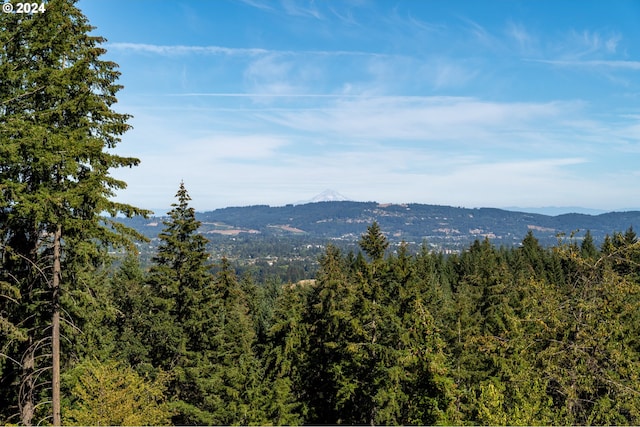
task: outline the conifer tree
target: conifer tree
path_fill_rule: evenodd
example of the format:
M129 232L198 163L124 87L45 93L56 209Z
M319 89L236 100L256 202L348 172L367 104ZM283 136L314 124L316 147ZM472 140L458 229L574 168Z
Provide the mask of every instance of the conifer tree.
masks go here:
M445 344L432 311L437 299L442 296L441 290L432 289L429 276L421 278L417 258L409 256L406 244L401 244L397 251L397 255L388 257L386 261L387 266L382 287L385 291L385 299L382 305L386 307L380 320L387 324L380 335L388 359L381 358L383 369L378 369L379 374L374 383L379 387L375 400L381 406L377 411L376 423L398 424L430 424L454 422L458 419L453 407L453 383L444 351Z
M524 259L526 264L531 272L536 277L541 277L545 276L545 255L543 249L540 245L538 239L534 236L532 231L530 229L522 242L522 245L519 252Z
M493 373L490 358L478 351L479 341L483 335L485 326L484 305L489 292L489 288L494 281L494 272L497 261L495 252L487 238L482 243L477 240L470 246L469 250L462 253L459 258L454 258L457 277L453 297L453 303L447 311L448 325L444 332L447 340L450 353L454 364L452 368L452 375L457 386L457 409L467 418L473 413L475 404L474 400L476 392L474 387Z
M628 245L632 245L638 241L637 235L634 230L632 226L630 226L625 232L623 236L623 240L624 244Z
M193 387L192 368L194 351L209 348L203 328L211 308L206 298L206 291L212 287L213 276L209 272L208 255L206 251L206 239L197 232L201 223L195 218L195 210L189 206L190 197L183 182L176 193L177 202L172 204L172 209L163 223L165 227L159 235L160 242L146 281L149 288L150 310L142 323L147 327L141 331L141 340L149 350L149 360L154 367L170 372L173 376L168 391L176 399L179 410L173 420L179 424L194 423L212 423L205 419L192 418L206 416L206 412L198 407L202 400L201 392ZM188 411L192 415L184 415Z
M367 228L367 232L361 236L359 244L363 251L374 260L379 260L383 258L386 250L389 245L389 243L383 234L377 221L374 221L372 225Z
M60 320L62 309L69 306L69 296L90 295L84 291L99 286L92 278L96 270L104 263L106 246L129 245L132 232L100 214L104 213L132 215L145 212L128 205L111 201L114 191L125 187L125 183L110 176L110 169L139 164L137 159L118 156L110 151L120 142L120 136L129 129L128 115L115 112L112 108L119 90L117 65L102 59L104 38L88 34L92 28L72 0L51 0L45 4L46 12L30 14L0 14L0 150L0 239L11 255L3 260L3 268L16 279L22 299L17 307L11 308L11 321L22 325L28 333L23 343L10 343L6 354L20 365L2 373L6 383L18 384L23 394L7 388L8 395L0 397L1 416L10 416L18 410L21 424L33 423L40 394L34 387L50 374L51 396L41 398L52 401L52 422L60 424L60 370L65 361L61 356ZM37 354L51 354L47 368L37 363L46 360ZM69 321L81 329L84 323L80 317ZM88 316L92 311L84 310L76 316Z
M590 231L591 230L587 230L581 244L581 255L585 258L595 259L598 255L598 251L594 243L593 237Z
M200 226L193 208L189 206L190 197L182 182L164 228L160 235L160 243L147 279L150 292L151 308L144 333L144 341L148 347L151 363L157 368L170 373L172 377L167 391L173 397L174 423L179 425L194 424L224 425L233 424L258 424L268 422L263 407L269 384L263 384L264 372L255 353L256 338L253 321L250 317L247 298L228 260L223 258L218 274L214 277L211 273L206 249L207 239L197 232Z
M452 383L446 380L447 371L443 350L443 343L414 278L413 260L408 254L405 246L400 247L398 257L383 258L388 242L374 224L362 238L360 244L372 261L367 262L362 255L344 257L337 248L329 246L322 259L317 281L309 293L307 317L303 323L306 331L308 355L304 360L302 372L309 410L307 421L315 423L377 424L433 423L456 419L451 414Z
M189 206L190 197L182 181L176 195L177 203L172 204L173 209L168 213L169 219L163 222L165 227L159 236L161 242L153 259L149 275L149 280L157 297L172 300L171 314L182 326L191 318L192 310L196 309L193 304L200 300L202 290L211 282L212 277L209 271L208 260L209 256L206 250L207 239L196 232L202 223L195 218L195 210Z
M444 257L442 253L435 254L429 253L427 247L423 245L419 253L416 255L414 263L415 272L414 277L415 286L420 294L428 305L428 307L438 325L438 328L442 331L446 322L446 318L445 311L453 304L452 288L450 282L451 275L448 270L451 268L450 264Z
M349 423L390 424L402 423L402 411L407 399L404 389L405 366L398 362L403 359L398 346L401 327L398 315L399 305L400 287L405 284L411 274L406 256L396 266L395 276L384 256L389 243L375 221L360 238L360 247L370 257L371 262L361 262L350 279L354 290L354 301L351 314L352 330L346 344L346 357L340 369L344 373L340 379L343 418Z

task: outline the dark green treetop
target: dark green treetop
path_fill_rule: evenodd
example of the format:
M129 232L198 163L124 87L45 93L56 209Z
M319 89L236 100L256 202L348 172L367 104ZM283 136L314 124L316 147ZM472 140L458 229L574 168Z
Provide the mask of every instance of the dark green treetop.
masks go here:
M145 212L132 206L110 200L117 190L125 188L127 184L109 175L112 168L137 166L139 159L120 156L106 150L115 147L130 126L127 122L131 116L113 111L117 92L123 87L115 83L120 74L115 63L100 59L106 50L99 46L106 40L88 33L93 29L72 0L52 0L47 3L46 14L4 14L0 15L0 128L0 193L0 207L6 232L16 232L13 227L31 226L30 233L36 228L51 232L61 222L67 238L76 233L114 243L124 243L110 227L123 228L100 213L135 215Z
M388 247L389 243L383 234L378 223L375 220L372 225L367 228L367 232L361 236L359 244L363 251L374 260L378 260L383 258L386 250Z
M208 256L206 250L207 238L197 233L200 223L195 217L195 210L189 206L190 196L182 182L176 195L177 203L172 204L173 209L169 213L169 219L164 222L165 227L158 237L161 241L156 254L152 259L153 265L150 271L150 281L156 288L156 295L162 298L170 298L174 305L172 312L180 323L189 316L189 311L193 309L193 304L198 298L197 294L213 279L209 271Z

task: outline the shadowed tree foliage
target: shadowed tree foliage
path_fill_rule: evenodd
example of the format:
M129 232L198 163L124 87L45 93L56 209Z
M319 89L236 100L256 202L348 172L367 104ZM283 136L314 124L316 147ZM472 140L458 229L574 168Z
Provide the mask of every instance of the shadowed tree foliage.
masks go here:
M581 254L583 258L590 258L595 259L599 254L590 231L587 230L581 244Z
M115 338L111 355L126 364L135 367L142 372L149 372L152 358L150 344L145 334L152 329L153 320L150 315L152 295L150 287L145 283L146 278L136 255L132 253L128 253L117 270L113 274L110 279L111 299L115 309L115 315L109 326Z

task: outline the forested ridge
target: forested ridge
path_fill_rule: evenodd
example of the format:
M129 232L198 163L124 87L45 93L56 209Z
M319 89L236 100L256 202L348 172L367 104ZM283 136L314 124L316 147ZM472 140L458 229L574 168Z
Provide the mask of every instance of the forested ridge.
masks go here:
M521 246L496 246L488 238L476 240L457 255L432 250L426 243L414 250L405 244L391 246L383 226L372 220L357 238L357 246L344 250L326 241L313 279L284 281L274 276L256 276L249 270L239 274L226 256L212 262L210 243L202 233L185 184L181 183L150 258L143 263L135 243L145 237L113 218L149 215L148 211L110 200L126 184L109 175L114 168L136 166L139 160L113 154L128 126L128 115L115 112L118 73L116 64L101 59L103 38L89 35L91 27L72 0L50 0L43 15L0 14L0 256L0 424L71 425L463 424L505 425L640 424L640 306L640 244L633 228L612 232L598 245L590 234L559 236L556 246L542 246L532 231L522 235Z
M595 245L600 246L613 231L640 227L640 211L614 212L597 215L569 214L553 216L486 208L475 209L421 204L382 204L375 202L334 201L281 206L250 206L220 209L204 212L196 212L196 218L202 223L198 231L208 238L207 250L215 261L226 257L239 274L252 273L260 282L275 276L286 282L295 282L313 277L319 268L318 257L330 243L344 251L357 250L359 237L372 222L378 222L393 251L401 244L406 245L409 252L418 252L424 244L433 252L459 253L469 247L475 240L487 238L496 246L518 247L529 230L533 230L542 247L550 247L557 244L559 235L570 235L579 243L585 238L587 230ZM158 235L162 227L163 216L151 216L146 218L116 218L120 222L146 236L151 241L137 244L143 266L147 266L159 243Z
M391 243L405 242L420 245L426 239L432 249L462 250L470 245L474 240L488 237L499 246L518 245L528 230L533 230L543 246L550 246L556 243L556 235L560 233L568 234L578 231L576 238L582 238L587 229L596 243L601 245L605 236L615 230L624 230L630 226L640 227L640 211L613 212L591 215L573 213L554 216L489 208L465 208L414 203L398 204L371 202L333 201L309 203L300 205L231 207L196 213L197 218L202 222L201 232L213 240L222 242L241 237L258 241L272 237L289 238L357 243L358 238L373 221L379 222ZM121 222L152 239L156 238L163 216L144 218L121 218Z

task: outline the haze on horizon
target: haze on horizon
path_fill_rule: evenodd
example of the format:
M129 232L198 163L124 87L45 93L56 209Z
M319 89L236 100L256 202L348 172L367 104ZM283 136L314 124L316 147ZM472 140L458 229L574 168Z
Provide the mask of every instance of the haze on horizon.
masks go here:
M640 144L640 3L631 0L603 1L395 1L345 0L328 2L245 0L228 1L80 0L78 4L96 28L95 34L108 38L106 59L119 63L121 74L118 110L132 115L133 130L124 135L116 153L141 158L140 167L113 173L130 186L117 199L150 209L169 208L181 179L185 182L197 211L258 204L281 205L309 199L329 187L353 200L404 203L408 202L471 207L525 207L572 206L607 211L630 209L638 204Z

